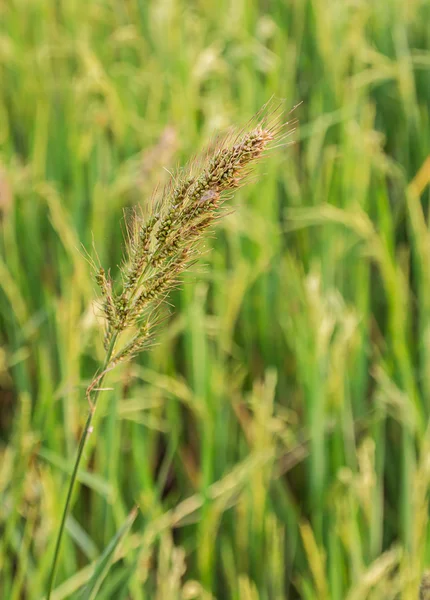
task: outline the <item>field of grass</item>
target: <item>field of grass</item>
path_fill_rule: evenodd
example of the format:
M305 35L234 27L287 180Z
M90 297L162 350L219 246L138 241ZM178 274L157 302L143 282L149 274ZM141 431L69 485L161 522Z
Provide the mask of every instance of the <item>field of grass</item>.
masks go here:
M299 119L294 145L278 148L264 158L250 184L235 194L232 213L220 222L208 251L175 292L153 349L107 376L67 522L53 598L160 600L363 600L418 599L421 577L430 563L429 493L430 489L430 191L430 0L36 0L0 0L0 599L37 600L44 598L68 479L88 409L84 391L103 358L102 327L95 305L95 282L82 248L96 247L102 264L115 274L123 253L124 208L149 201L153 187L167 182L170 172L206 146L213 135L231 126L243 126L270 97L281 98L286 117Z

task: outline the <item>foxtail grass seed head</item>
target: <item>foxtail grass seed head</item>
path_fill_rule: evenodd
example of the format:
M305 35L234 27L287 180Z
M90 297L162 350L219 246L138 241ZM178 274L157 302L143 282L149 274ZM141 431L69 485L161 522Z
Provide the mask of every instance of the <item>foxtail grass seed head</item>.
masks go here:
M247 130L228 136L208 154L177 174L161 195L161 199L153 204L153 210L147 219L136 213L128 232L126 255L122 268L122 284L119 291L101 266L96 274L96 280L101 292L100 304L106 321L105 344L106 348L126 330L132 330L131 339L112 357L111 366L134 355L147 345L151 337L153 315L160 304L175 286L180 276L198 256L200 244L207 230L222 213L222 206L230 190L235 190L244 183L253 166L273 143L282 140L284 125L280 123L279 114L266 105ZM287 135L293 130L286 129Z

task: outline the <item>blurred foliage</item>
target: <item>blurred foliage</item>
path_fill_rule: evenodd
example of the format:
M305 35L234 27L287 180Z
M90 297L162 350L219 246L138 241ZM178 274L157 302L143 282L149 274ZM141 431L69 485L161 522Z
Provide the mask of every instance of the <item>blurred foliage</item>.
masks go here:
M300 101L292 115L301 121L294 146L277 149L263 164L254 182L237 196L234 212L219 226L210 251L171 300L174 306L160 330L157 345L139 361L112 374L101 400L61 554L56 600L76 597L110 555L96 598L280 600L417 599L422 573L430 562L429 494L430 332L429 192L430 170L430 0L292 0L127 0L0 0L0 596L11 600L43 598L63 501L62 493L86 412L85 388L103 354L100 320L94 305L94 283L82 246L92 253L93 243L104 266L115 272L121 259L125 208L149 202L154 185L164 185L170 171L202 149L216 132L244 123L273 95L284 100L285 114ZM136 502L140 510L129 534L127 516ZM123 538L114 555L106 554L111 539Z

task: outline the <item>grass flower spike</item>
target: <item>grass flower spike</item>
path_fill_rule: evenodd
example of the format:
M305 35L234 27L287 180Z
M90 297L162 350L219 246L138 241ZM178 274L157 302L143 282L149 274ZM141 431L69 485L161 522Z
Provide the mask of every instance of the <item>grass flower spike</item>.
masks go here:
M201 159L195 161L188 167L177 174L158 199L154 199L151 205L152 212L145 219L137 210L128 231L125 257L121 271L121 282L114 282L102 266L96 268L96 281L100 290L100 304L106 325L104 342L106 351L104 364L87 389L90 409L80 441L67 495L55 548L47 596L49 600L54 582L61 541L78 470L86 440L92 429L91 425L104 375L119 363L130 359L146 347L152 336L158 308L178 282L179 277L196 259L207 231L222 214L222 205L231 192L244 183L251 169L267 149L281 140L283 128L277 111L266 105L249 126L235 135L228 135Z
M97 271L96 279L101 292L101 304L106 323L105 345L106 351L114 338L114 346L123 332L134 330L134 338L112 356L109 366L132 356L146 346L152 331L151 316L175 285L181 273L188 268L198 254L200 243L206 231L222 213L221 209L228 192L238 188L245 180L252 166L280 133L279 119L270 112L247 131L226 138L206 160L199 160L173 178L171 183L163 192L159 200L153 202L153 213L146 219L137 213L129 229L125 261L122 270L122 281L119 291L101 266Z

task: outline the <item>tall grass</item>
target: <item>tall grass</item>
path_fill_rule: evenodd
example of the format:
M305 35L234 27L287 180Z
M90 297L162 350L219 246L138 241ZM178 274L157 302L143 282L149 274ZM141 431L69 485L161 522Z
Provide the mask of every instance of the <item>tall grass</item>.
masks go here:
M47 585L64 484L70 474L85 415L85 390L104 353L90 272L80 247L97 247L101 263L117 274L121 255L121 209L149 200L151 188L222 129L247 120L272 95L284 98L286 110L300 100L298 143L286 154L281 150L263 165L264 175L238 194L236 210L225 220L202 269L193 272L172 299L175 306L151 354L110 374L78 476L82 486L72 500L53 598L149 598L315 599L418 598L421 577L429 563L428 492L429 488L430 292L428 209L430 134L430 4L428 0L369 2L307 0L295 3L246 1L64 2L14 0L0 3L0 189L1 232L0 281L1 330L0 375L0 591L3 598L42 599Z

